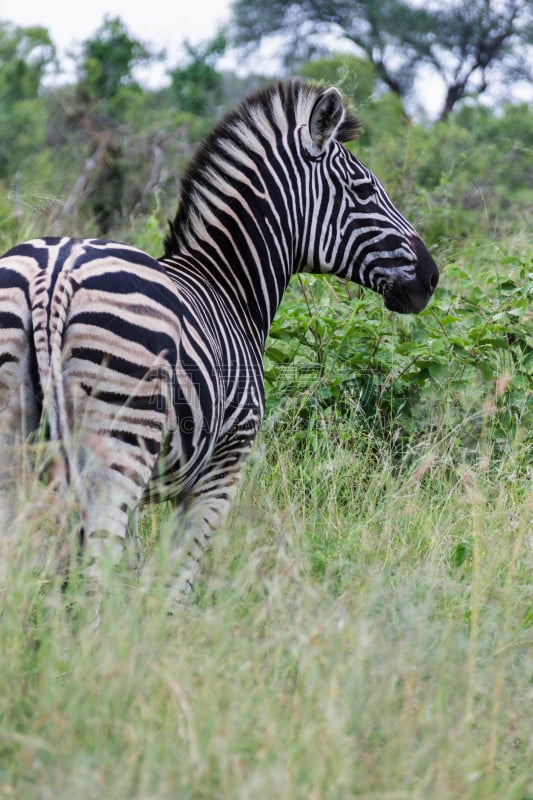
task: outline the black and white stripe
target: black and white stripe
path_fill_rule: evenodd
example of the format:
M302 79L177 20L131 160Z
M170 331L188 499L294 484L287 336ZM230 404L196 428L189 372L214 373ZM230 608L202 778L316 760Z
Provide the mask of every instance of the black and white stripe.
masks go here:
M379 181L341 144L355 129L336 89L324 90L295 83L272 87L250 97L219 124L202 145L183 179L181 202L159 261L127 245L96 240L40 239L17 246L0 260L0 434L3 438L0 457L4 528L12 515L8 494L17 478L12 455L24 436L46 418L51 438L62 441L69 480L78 493L84 539L97 573L101 557L117 557L127 536L128 515L145 496L172 499L179 509L174 573L182 562L181 585L189 585L196 561L230 506L244 459L257 432L263 412L262 354L269 327L291 276L300 270L336 274L382 293L388 309L415 313L425 307L438 281L437 268L417 234L390 201Z

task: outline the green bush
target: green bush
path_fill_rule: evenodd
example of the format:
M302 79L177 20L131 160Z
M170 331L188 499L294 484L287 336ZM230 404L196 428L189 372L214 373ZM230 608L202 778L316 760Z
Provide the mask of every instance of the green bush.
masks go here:
M501 258L499 265L482 268L479 258L476 271L471 264L451 263L445 267L441 286L427 309L418 316L400 318L384 310L381 300L350 285L313 277L301 279L301 293L293 284L272 327L266 351L265 372L268 388L268 408L273 411L289 406L292 421L296 404L302 428L306 431L318 410L332 409L341 418L349 407L356 407L373 430L389 441L409 440L442 425L444 413L451 428L460 423L465 445L471 447L489 418L495 444L504 449L522 427L530 433L533 426L533 342L532 319L533 297L533 263L524 257Z

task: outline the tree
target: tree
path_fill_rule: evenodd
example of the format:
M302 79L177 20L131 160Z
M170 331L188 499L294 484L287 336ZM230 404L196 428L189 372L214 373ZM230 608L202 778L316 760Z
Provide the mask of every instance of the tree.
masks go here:
M9 23L0 23L0 178L12 178L24 167L28 155L35 150L44 146L45 124L43 104L38 98L43 90L43 81L46 75L56 64L56 51L47 31L41 27L17 27Z
M122 87L137 85L132 73L135 67L149 62L158 57L141 42L132 38L121 19L106 16L103 23L93 36L82 43L78 69L80 77L80 84L83 91L91 98L99 100L106 100L116 95Z
M478 96L487 91L495 81L511 85L517 80L531 81L533 77L533 8L531 0L459 0L448 7L437 6L432 13L434 30L439 33L413 39L413 44L424 61L434 68L444 81L446 88L445 100L441 113L441 119L446 117L460 100L468 96Z
M170 71L171 83L171 92L181 110L198 115L204 115L215 110L220 103L223 84L223 76L215 69L215 62L225 51L227 43L224 33L219 33L215 38L204 44L194 47L187 41L184 44L187 56L187 63Z
M126 120L129 109L142 91L134 76L135 67L147 64L160 57L141 42L133 38L120 18L106 16L102 24L92 37L82 42L77 59L78 80L72 96L63 100L62 107L66 119L65 131L70 127L78 137L79 150L85 155L85 163L61 213L70 213L73 208L81 209L92 217L99 234L105 234L121 216L126 181L128 177L128 165L125 151L130 132Z
M298 75L305 79L335 85L341 90L347 101L355 106L359 106L368 102L375 90L377 81L376 71L368 61L352 56L338 54L327 57L315 58L301 65L298 69Z
M307 50L306 57L319 39L322 50L324 41L334 42L335 38L356 46L373 65L382 83L405 100L413 90L414 82L422 66L428 66L440 76L446 88L446 96L440 117L445 117L463 97L486 92L490 85L499 80L529 79L533 74L533 10L531 0L451 0L447 3L427 2L422 7L407 0L271 0L267 4L261 0L234 0L232 7L232 23L233 41L238 45L248 45L272 34L285 33L293 60L302 56L302 42Z
M56 54L55 47L50 38L48 31L41 27L17 27L9 23L0 23L0 103L7 105L21 100L36 99L41 88L43 79L48 69L55 64Z

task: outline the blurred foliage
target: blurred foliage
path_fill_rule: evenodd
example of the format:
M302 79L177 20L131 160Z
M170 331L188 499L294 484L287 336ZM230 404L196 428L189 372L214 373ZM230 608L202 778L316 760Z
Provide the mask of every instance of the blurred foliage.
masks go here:
M225 52L227 45L226 37L221 32L211 41L206 44L194 47L189 42L185 43L187 62L184 66L177 67L170 72L171 82L171 96L182 110L197 115L204 115L215 112L220 108L220 102L223 97L223 76L215 67L216 60Z
M0 28L0 102L7 105L21 101L37 98L44 77L48 69L55 64L56 54L55 48L46 29L42 27L19 28L9 23L1 23Z
M368 102L375 92L377 80L377 75L373 66L367 61L356 57L339 54L310 60L301 65L297 74L304 80L330 86L334 85L341 90L347 102L353 107L357 107Z
M41 27L19 28L9 23L1 23L0 28L0 180L9 175L14 176L20 168L20 164L44 146L46 119L46 113L38 99L45 76L56 67L56 51L47 31Z
M157 57L146 45L132 38L120 18L106 16L102 24L92 37L83 42L78 60L78 90L85 99L107 100L117 95L122 87L137 85L132 74L135 67L151 62Z
M181 171L201 138L225 110L268 79L250 75L245 78L217 70L217 59L224 53L228 42L223 32L204 45L188 46L183 62L169 72L169 86L155 90L143 89L135 78L137 68L159 56L130 35L120 19L107 17L97 33L81 44L75 59L77 71L72 84L48 87L43 79L55 64L55 52L47 32L42 29L20 29L0 24L0 55L7 70L0 73L0 180L17 216L30 206L36 228L108 235L112 231L128 231L137 215L152 213L157 204L170 217L175 212ZM338 85L363 121L362 135L354 147L358 156L382 179L392 197L431 243L450 242L469 235L475 230L494 237L514 230L532 209L532 180L533 112L528 105L506 105L495 111L471 100L442 124L414 124L406 118L400 98L391 91L375 94L380 75L369 61L339 54L302 63L297 73L304 79Z

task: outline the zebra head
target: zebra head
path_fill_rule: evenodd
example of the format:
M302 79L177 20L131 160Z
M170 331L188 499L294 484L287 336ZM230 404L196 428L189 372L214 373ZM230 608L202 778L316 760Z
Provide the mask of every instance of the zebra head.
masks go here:
M298 127L301 155L307 166L307 198L312 206L306 210L309 222L304 253L303 271L335 274L361 284L381 294L388 309L402 313L418 313L426 306L438 283L438 269L427 248L415 230L395 207L378 179L341 143L353 137L355 120L347 116L341 95L337 89L332 88L320 93L310 111L307 123Z

